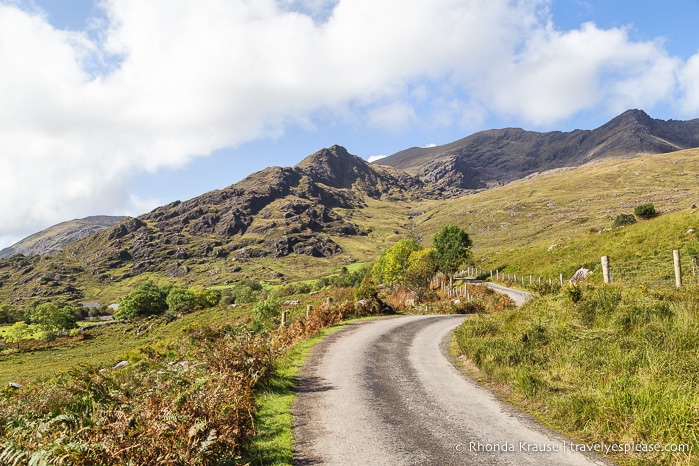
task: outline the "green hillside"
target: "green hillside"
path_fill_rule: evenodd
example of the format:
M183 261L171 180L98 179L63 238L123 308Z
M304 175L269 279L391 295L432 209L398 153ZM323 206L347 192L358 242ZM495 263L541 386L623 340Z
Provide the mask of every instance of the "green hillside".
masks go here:
M573 169L559 170L541 174L497 188L448 201L423 205L425 213L415 218L417 228L428 239L443 224L454 222L469 232L474 242L474 251L480 267L485 270L498 269L508 272L557 277L559 273L570 274L583 265L597 264L603 254L620 262L636 258L672 257L672 249L682 249L686 254L695 251L699 218L696 206L699 202L699 150L692 149L666 154L646 156L630 159L601 161ZM618 229L611 229L615 218L622 213L633 214L635 206L652 202L660 216Z

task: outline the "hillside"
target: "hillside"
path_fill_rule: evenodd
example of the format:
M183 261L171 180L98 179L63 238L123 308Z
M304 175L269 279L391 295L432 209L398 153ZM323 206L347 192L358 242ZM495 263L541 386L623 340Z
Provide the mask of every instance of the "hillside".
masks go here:
M393 236L407 233L405 204L421 199L436 199L440 196L416 178L388 167L373 166L338 145L311 155L292 168L271 167L249 176L240 182L221 190L216 190L184 202L176 201L137 218L132 218L67 246L58 254L43 258L17 256L0 262L0 299L15 302L50 298L78 299L98 296L116 299L121 292L116 284L152 275L189 284L220 285L244 278L277 282L319 277L332 272L349 263L373 259ZM363 212L383 211L380 223Z
M683 149L699 147L699 119L683 121L653 119L641 110L628 110L597 129L566 132L555 131L542 133L513 128L483 131L446 145L429 148L413 148L402 151L376 162L403 170L417 176L424 182L443 188L454 187L466 189L479 189L502 185L525 177L531 174L557 168L578 166L594 160L613 157L621 158L643 154L665 153Z
M687 233L691 228L699 232L699 213L696 208L699 203L699 148L664 154L647 155L626 159L607 159L571 169L554 170L503 186L437 204L425 205L423 214L415 218L416 227L427 239L440 227L449 222L456 222L471 235L478 260L484 268L505 268L522 272L550 273L555 277L560 272L570 273L587 262L598 263L599 257L619 250L626 254L631 250L638 258L659 255L672 258L672 249L693 247L699 251L699 237L694 233ZM652 202L660 215L647 224L655 227L650 231L639 225L610 231L614 220L621 213L632 214L636 206Z
M136 218L131 218L70 244L51 256L15 256L0 261L0 301L22 304L35 300L56 299L114 301L144 280L206 286L225 286L245 278L276 284L319 278L338 271L343 265L374 260L383 249L410 235L429 243L436 229L448 223L457 223L470 233L478 260L493 267L513 262L510 254L526 255L530 251L547 251L550 246L564 244L573 238L605 231L618 213L630 213L637 204L651 202L664 214L688 208L697 201L697 149L652 155L629 153L640 133L630 130L624 139L622 128L654 127L645 151L662 150L662 140L691 142L699 133L689 131L698 122L658 122L632 110L595 131L596 151L587 150L588 162L580 166L542 171L545 165L538 164L534 173L517 168L528 175L517 182L476 192L444 184L445 178L428 179L415 175L418 165L407 168L414 174L390 166L370 164L337 145L311 154L293 167L271 167L251 175L236 184L182 202L176 201ZM519 144L523 151L517 156L540 161L549 156L555 166L578 160L570 154L579 152L587 139L582 132L548 134L547 141L559 140L561 151L551 152L551 146L539 141L540 156L525 155L540 133L528 133L517 141L520 130L498 130L507 151ZM442 168L458 178L464 174L446 164ZM417 163L418 158L405 158L401 164ZM437 166L445 160L437 157L432 163ZM473 138L489 138L490 131ZM501 163L509 166L515 163L502 158ZM607 147L600 143L606 133ZM610 156L598 160L599 153Z
M104 229L108 228L125 219L123 216L91 216L89 217L63 222L31 235L7 248L0 250L0 259L4 259L16 254L21 254L25 256L44 255L49 255L60 251L66 244L88 236Z

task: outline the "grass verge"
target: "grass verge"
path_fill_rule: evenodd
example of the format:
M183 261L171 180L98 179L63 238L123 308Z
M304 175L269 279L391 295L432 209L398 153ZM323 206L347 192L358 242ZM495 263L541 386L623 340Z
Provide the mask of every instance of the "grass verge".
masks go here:
M257 410L255 418L255 433L245 451L243 457L243 461L252 465L266 466L273 465L279 466L293 464L293 450L294 446L292 406L296 398L296 377L309 356L312 349L328 336L351 322L376 319L378 317L363 317L342 322L332 327L323 329L316 335L310 339L301 341L293 346L284 357L278 361L274 375L258 388L255 399Z
M699 441L699 394L695 389L699 376L699 302L696 288L663 291L615 286L592 287L588 286L572 301L568 294L536 299L517 309L475 316L465 321L455 334L460 352L480 370L483 379L516 405L532 414L542 422L585 445L660 445L664 451L640 451L611 455L616 462L627 465L697 464Z
M293 464L293 420L291 408L296 396L295 384L297 375L309 355L312 348L330 334L340 329L344 324L335 327L322 330L316 337L297 343L278 363L274 376L260 387L254 400L258 410L255 417L255 433L244 455L244 461L254 465L288 465Z

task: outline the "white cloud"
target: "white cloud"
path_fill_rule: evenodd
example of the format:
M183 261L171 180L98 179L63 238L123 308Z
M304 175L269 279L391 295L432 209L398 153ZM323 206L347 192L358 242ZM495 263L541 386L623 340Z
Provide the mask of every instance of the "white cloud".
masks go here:
M546 0L301 0L149 0L102 0L105 17L91 33L55 29L42 15L0 0L0 172L5 180L0 185L0 237L18 236L66 219L98 213L135 212L154 201L136 201L127 194L130 177L136 173L186 165L193 158L259 138L280 135L290 125L313 127L316 115L339 115L382 130L404 131L429 118L433 125L476 124L489 114L519 118L525 124L548 124L601 104L617 108L651 105L680 91L685 112L699 109L699 58L683 65L668 55L661 42L633 42L624 29L602 30L591 24L572 31L559 31L548 21Z
M426 148L430 148L437 147L437 144L435 143L429 143L424 147Z
M699 111L699 52L690 58L682 68L679 74L679 80L683 97L680 103L680 107L683 112L688 115L694 115L694 118Z
M373 155L368 158L368 162L371 163L375 162L384 158L388 157L388 155Z

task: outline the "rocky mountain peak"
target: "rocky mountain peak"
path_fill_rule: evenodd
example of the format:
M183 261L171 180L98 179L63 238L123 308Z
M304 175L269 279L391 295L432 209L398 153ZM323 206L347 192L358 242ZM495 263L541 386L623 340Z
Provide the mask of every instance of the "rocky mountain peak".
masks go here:
M296 168L301 170L309 176L313 181L327 185L336 188L350 188L356 183L358 179L363 178L370 174L373 170L366 161L355 155L349 153L344 147L337 145L330 146L332 147L322 149L310 155L296 165Z

